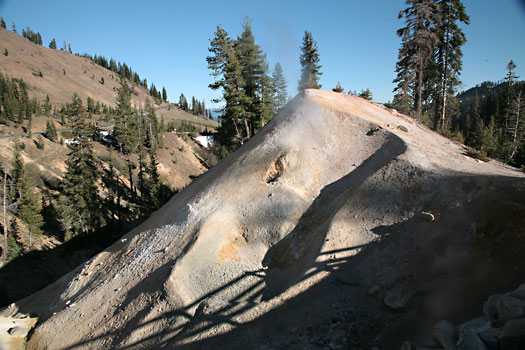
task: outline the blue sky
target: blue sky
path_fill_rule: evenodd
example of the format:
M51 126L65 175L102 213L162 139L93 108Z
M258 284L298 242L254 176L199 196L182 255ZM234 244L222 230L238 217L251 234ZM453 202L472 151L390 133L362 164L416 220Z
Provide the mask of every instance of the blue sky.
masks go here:
M324 89L332 89L339 80L346 90L360 90L370 88L376 101L385 102L392 99L394 71L400 41L394 33L403 24L396 16L405 6L404 0L332 1L287 0L157 1L114 0L66 1L17 0L0 0L0 12L11 29L13 20L19 31L27 26L41 33L46 47L53 37L61 47L64 40L71 44L73 52L96 54L114 58L129 65L143 77L160 88L165 85L170 100L177 102L181 91L188 97L195 96L208 102L219 95L207 87L212 80L205 59L208 54L209 41L219 24L234 38L241 34L243 17L250 16L256 41L266 53L270 68L280 61L288 83L289 96L295 96L300 72L299 60L301 40L305 29L311 31L319 47L323 75L321 81ZM464 28L468 41L463 49L464 55L462 81L465 89L487 80L499 80L504 76L506 65L511 58L518 65L517 74L525 80L525 6L523 0L463 0L472 23Z

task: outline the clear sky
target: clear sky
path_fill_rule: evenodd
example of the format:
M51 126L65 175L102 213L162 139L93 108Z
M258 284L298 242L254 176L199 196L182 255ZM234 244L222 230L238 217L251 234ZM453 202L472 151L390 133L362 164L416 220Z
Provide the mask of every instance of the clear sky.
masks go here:
M376 101L385 102L392 99L394 71L400 42L395 33L403 23L396 16L406 6L403 0L348 0L344 1L270 0L253 1L249 0L178 1L96 0L82 1L0 0L0 14L6 20L9 30L14 21L19 32L28 26L35 32L40 32L45 46L55 37L60 48L64 40L71 44L73 52L95 54L125 62L150 83L154 82L158 88L166 87L169 99L176 103L182 91L187 97L193 96L207 101L220 95L207 87L212 80L205 60L210 40L219 24L234 38L241 34L243 17L251 17L255 40L267 54L267 59L271 69L278 61L282 65L288 84L289 96L295 96L300 73L299 59L301 42L304 30L310 30L318 43L323 73L321 80L323 89L333 89L339 80L346 91L370 88ZM465 89L483 81L503 79L508 61L512 58L517 65L517 74L525 80L525 0L463 0L472 23L464 28L468 41L463 49L464 55L462 81Z

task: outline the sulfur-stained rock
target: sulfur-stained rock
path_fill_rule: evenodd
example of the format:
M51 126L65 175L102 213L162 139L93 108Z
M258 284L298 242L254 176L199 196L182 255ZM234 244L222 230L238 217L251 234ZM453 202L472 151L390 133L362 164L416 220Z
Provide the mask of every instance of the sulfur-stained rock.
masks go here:
M19 326L15 326L15 327L9 329L8 332L10 336L15 337L23 337L27 336L28 332L25 328Z

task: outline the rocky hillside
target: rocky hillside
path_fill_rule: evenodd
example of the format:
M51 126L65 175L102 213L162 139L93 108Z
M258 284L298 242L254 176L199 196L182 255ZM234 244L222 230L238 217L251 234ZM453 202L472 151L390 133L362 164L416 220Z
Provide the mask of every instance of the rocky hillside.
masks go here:
M113 245L41 291L3 309L4 322L19 322L5 341L24 338L32 322L24 314L39 319L27 342L28 349L178 348L185 349L277 348L296 349L320 348L341 349L399 349L406 340L417 341L430 338L435 323L444 320L457 325L478 316L484 300L491 294L512 290L525 280L525 267L522 262L525 251L525 176L495 161L485 162L466 157L464 147L440 136L411 119L350 95L309 90L296 98L244 146L188 186L142 224Z

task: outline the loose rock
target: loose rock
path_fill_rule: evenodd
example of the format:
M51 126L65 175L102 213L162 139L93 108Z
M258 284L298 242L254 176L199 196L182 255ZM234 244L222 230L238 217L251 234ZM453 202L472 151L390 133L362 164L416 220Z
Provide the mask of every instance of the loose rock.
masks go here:
M463 334L462 338L459 343L460 347L462 345L466 348L464 349L473 350L487 350L486 346L476 333L470 330L468 330Z
M456 344L458 340L458 333L453 325L446 321L442 320L435 325L434 330L434 334L444 349L449 349L453 348Z
M521 350L525 349L525 318L516 320L512 320L506 323L502 329L502 333L499 339L500 343L500 349L507 350Z
M502 295L503 294L496 294L489 296L488 300L484 302L483 308L483 312L487 318L488 318L493 321L497 321L498 319L498 313L496 305L497 301Z
M525 316L525 311L523 307L525 303L522 300L505 295L497 300L496 305L498 316L498 322L502 325L511 320L519 318Z

